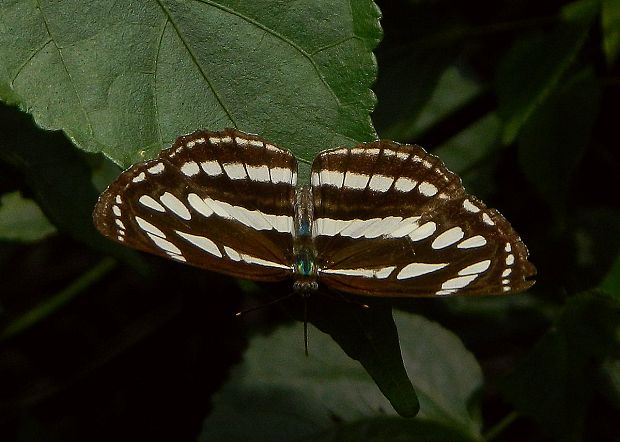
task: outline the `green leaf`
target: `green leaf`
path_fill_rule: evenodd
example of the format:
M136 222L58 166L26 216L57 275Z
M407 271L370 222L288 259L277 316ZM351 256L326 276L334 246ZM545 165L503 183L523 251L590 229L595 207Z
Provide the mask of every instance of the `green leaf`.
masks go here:
M310 328L310 355L306 358L301 351L298 326L282 327L270 336L253 338L242 365L235 369L230 379L215 396L213 413L206 419L201 440L431 440L480 440L479 423L476 417L478 405L476 395L482 383L480 369L475 360L456 337L438 325L416 315L397 313L396 320L400 332L403 355L407 368L420 395L421 409L420 416L412 420L397 417L387 401L361 366L352 359L346 357L333 341L313 327Z
M433 153L440 157L449 169L460 175L466 173L477 165L486 158L496 154L498 150L502 147L499 138L501 131L501 121L495 113L489 113L447 141L436 149Z
M31 118L15 109L0 104L0 133L4 134L0 158L22 174L44 213L59 231L102 252L116 257L128 263L140 271L145 271L145 266L136 252L115 244L103 237L95 228L92 222L92 211L97 200L99 193L91 183L91 172L83 158L75 152L71 144L62 134L45 132L34 127Z
M459 338L439 325L420 316L401 314L395 315L396 324L399 331L404 362L420 400L420 417L443 423L475 438L479 435L481 424L478 415L477 395L483 384L482 372L475 358L463 345Z
M382 137L401 141L414 140L435 121L438 116L456 108L468 99L474 85L453 68L453 64L458 55L459 46L455 42L461 40L464 27L464 20L444 8L428 2L411 2L405 7L408 11L406 23L402 29L396 28L388 31L379 53L381 70L375 90L380 98L372 118ZM463 88L455 90L451 88L456 83L462 83ZM402 33L406 33L407 39L403 40ZM448 99L449 91L455 93Z
M311 161L319 150L337 145L348 145L376 138L369 116L376 101L370 88L376 76L376 65L372 51L381 38L380 13L372 1L310 0L287 2L272 0L241 2L234 0L184 2L176 0L116 2L101 0L88 2L87 8L81 0L36 3L22 0L4 6L0 22L0 56L6 68L0 72L0 92L10 90L12 96L2 95L5 100L19 98L21 108L31 112L41 128L62 129L78 147L91 152L103 152L120 165L126 166L154 155L178 136L200 128L215 129L233 126L245 131L258 133L292 151L305 162Z
M415 139L419 137L432 127L476 97L482 91L479 83L452 64L446 68L439 76L436 86L427 101L414 113L410 119L399 119L387 132L390 138L399 139ZM412 79L403 79L408 83Z
M593 386L592 375L601 365L608 355L620 350L617 335L620 324L620 302L599 292L587 292L569 299L555 324L511 375L506 378L500 387L505 397L521 412L534 418L545 431L562 441L581 441L585 416Z
M599 109L600 89L596 76L589 67L565 79L562 86L554 90L543 104L537 108L523 126L518 140L520 165L530 183L557 215L563 214L566 206L571 178L587 147Z
M603 48L606 58L608 66L613 66L620 52L620 3L616 0L601 0L601 25L603 33Z
M608 272L599 286L600 289L609 293L615 297L620 301L620 254L618 254L616 258Z
M320 299L320 306L311 306L310 317L312 324L328 335L339 344L343 351L351 358L359 361L397 412L404 417L414 417L419 411L418 398L405 369L401 355L398 333L393 319L391 306L385 303L368 301L370 308L364 308L360 305L344 302L340 299Z
M54 226L50 223L36 203L30 199L25 198L18 192L12 192L0 196L0 240L31 242L45 238L55 232Z
M620 248L620 211L607 207L581 207L579 211L571 215L568 220L567 229L573 235L570 239L572 252L569 260L560 260L560 275L563 286L568 288L569 292L581 291L594 286L600 285L602 281L607 280L607 284L612 282L612 269ZM565 269L567 265L575 271L566 273ZM611 286L605 286L606 291L610 291Z
M498 113L504 122L502 140L504 144L510 144L516 139L522 127L537 109L560 83L563 76L572 64L585 41L594 18L598 10L598 2L591 0L580 0L570 4L563 9L560 24L550 34L530 36L516 43L504 58L497 72L496 87L499 103Z

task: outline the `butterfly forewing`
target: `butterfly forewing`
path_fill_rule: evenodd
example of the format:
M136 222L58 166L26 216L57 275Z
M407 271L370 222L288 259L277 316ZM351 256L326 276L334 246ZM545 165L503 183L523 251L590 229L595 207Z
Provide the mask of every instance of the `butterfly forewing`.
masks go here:
M465 192L459 178L448 170L439 159L419 147L383 141L358 146L350 150L338 149L322 153L315 159L312 169L312 188L314 199L313 234L320 280L331 287L349 292L378 296L414 296L496 294L521 291L534 284L528 278L536 272L527 259L527 250L508 222L497 212Z
M157 159L135 165L123 173L101 196L94 213L95 224L103 234L125 245L207 269L254 280L274 281L292 277L292 241L294 206L297 165L295 158L288 152L272 145L258 137L228 129L221 132L200 131L178 139L171 148L161 152Z

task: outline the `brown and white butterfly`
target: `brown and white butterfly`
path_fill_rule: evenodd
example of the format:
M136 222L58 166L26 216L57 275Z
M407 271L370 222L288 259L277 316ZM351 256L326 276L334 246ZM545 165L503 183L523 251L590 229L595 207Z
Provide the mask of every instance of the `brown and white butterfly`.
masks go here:
M94 212L94 223L105 236L128 246L207 269L242 278L260 281L295 279L295 288L306 293L317 288L318 282L338 290L362 295L395 297L499 294L523 291L533 285L534 266L529 262L527 248L508 222L501 214L465 192L459 177L449 171L439 159L418 146L379 141L326 151L318 155L312 164L311 185L297 186L297 162L293 155L261 138L231 128L218 132L200 131L178 138L171 148L162 151L156 159L135 165L120 175L100 197Z

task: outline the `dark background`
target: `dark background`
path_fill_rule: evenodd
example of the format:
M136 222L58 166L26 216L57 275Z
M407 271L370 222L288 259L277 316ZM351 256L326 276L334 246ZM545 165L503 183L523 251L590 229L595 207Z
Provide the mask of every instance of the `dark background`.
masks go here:
M75 235L59 234L34 244L0 243L0 325L6 325L98 266L105 268L76 297L23 332L0 343L0 440L98 440L117 439L194 440L211 408L210 397L225 380L230 366L240 360L249 334L267 331L290 318L278 305L236 319L233 313L291 290L287 285L260 287L149 256L131 257L134 265L101 263L106 254L75 239ZM500 207L529 247L540 276L531 297L544 306L538 310L513 311L509 318L445 308L442 300L420 300L414 309L446 326L461 337L483 367L487 384L483 399L484 419L491 425L513 409L497 391L494 382L506 374L548 330L553 316L546 313L560 308L575 293L597 286L612 266L620 245L618 174L620 162L617 138L620 74L618 64L607 66L600 47L601 29L594 24L574 64L591 67L601 87L592 129L582 152L567 152L555 157L544 154L519 157L519 140L473 164L464 176L490 207ZM529 34L549 32L556 24L561 1L436 2L378 1L383 13L384 40L376 51L379 66L378 103L373 119L379 135L394 138L400 133L388 130L394 121L419 111L448 63L461 66L483 86L483 91L411 139L398 137L400 142L416 142L432 151L500 105L496 86L498 68L513 45ZM42 145L55 150L61 160L84 165L98 161L78 153L62 134L39 131L28 116L4 105L0 109L0 141ZM596 388L586 410L584 440L618 440L614 430L620 418L618 401ZM564 165L563 155L575 156L559 209L539 192L519 166L525 161L539 161L551 169ZM30 189L37 177L26 174L4 157L0 163L0 193L20 189L26 196L37 197ZM533 418L519 417L499 440L551 440Z

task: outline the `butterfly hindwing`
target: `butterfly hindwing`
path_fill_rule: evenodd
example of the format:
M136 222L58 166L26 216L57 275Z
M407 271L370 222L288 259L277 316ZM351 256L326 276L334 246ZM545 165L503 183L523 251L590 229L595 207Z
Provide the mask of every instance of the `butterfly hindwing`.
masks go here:
M297 164L295 158L288 152L272 145L260 138L231 129L220 132L201 131L179 138L170 149L162 151L157 159L135 165L123 173L101 196L94 212L95 225L103 234L116 241L131 247L218 272L249 279L269 281L281 280L292 276L292 237Z
M340 149L324 152L315 159L312 169L312 188L314 200L313 234L320 282L339 290L373 296L413 296L499 294L524 290L533 284L528 278L536 272L527 259L527 249L502 215L466 193L459 178L448 170L441 161L418 146L404 145L386 141L379 141L358 146L352 149Z

